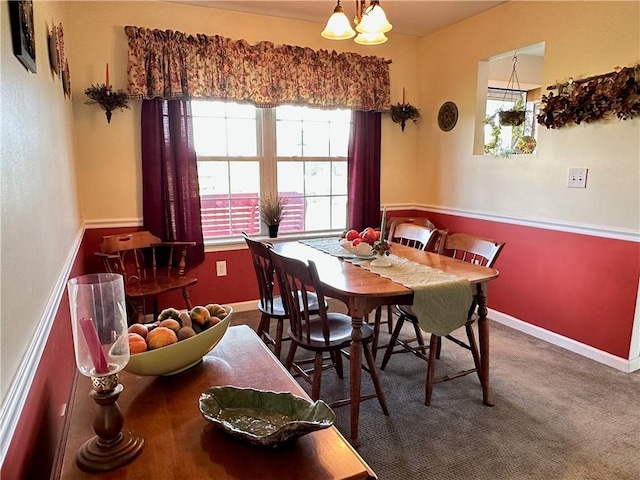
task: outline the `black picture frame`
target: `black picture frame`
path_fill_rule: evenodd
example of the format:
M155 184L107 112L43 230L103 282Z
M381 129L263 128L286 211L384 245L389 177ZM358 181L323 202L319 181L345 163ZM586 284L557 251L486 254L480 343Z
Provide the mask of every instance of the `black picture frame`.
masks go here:
M37 73L36 60L36 47L34 23L33 10L33 0L11 0L8 2L9 6L10 19L14 54L18 58L28 71L33 73Z

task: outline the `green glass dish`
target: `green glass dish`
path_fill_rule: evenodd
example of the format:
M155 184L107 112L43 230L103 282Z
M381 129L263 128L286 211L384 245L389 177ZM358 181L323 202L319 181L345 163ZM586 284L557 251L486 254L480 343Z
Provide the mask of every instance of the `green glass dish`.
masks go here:
M271 448L278 448L286 445L298 438L311 432L327 428L333 425L335 417L333 410L322 400L312 402L287 392L276 392L230 386L211 387L202 393L199 400L199 408L204 417L235 437L254 445Z

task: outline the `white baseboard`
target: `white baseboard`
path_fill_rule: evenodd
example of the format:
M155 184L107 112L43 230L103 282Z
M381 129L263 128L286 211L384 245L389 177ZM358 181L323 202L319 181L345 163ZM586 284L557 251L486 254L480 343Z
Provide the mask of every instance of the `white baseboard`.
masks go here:
M629 360L618 357L563 336L549 331L537 326L529 324L509 315L490 309L489 310L488 317L492 320L504 325L565 349L614 368L621 371L629 373L640 369L640 358L636 358Z
M258 300L249 300L251 301L247 301L228 304L233 307L235 313L236 312L244 312L254 310L258 309L257 308L257 304Z

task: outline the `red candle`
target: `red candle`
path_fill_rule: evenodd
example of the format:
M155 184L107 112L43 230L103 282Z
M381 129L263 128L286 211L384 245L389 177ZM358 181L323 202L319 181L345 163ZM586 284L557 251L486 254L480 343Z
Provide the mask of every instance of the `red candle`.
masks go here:
M402 104L404 105L406 104L405 95L405 89L403 86L403 91Z
M93 364L95 368L96 374L105 374L109 372L109 368L106 359L102 350L100 341L92 319L83 318L79 320L79 325L85 339Z
M109 76L109 66L107 62L106 67L106 82L105 84L107 89L110 89Z

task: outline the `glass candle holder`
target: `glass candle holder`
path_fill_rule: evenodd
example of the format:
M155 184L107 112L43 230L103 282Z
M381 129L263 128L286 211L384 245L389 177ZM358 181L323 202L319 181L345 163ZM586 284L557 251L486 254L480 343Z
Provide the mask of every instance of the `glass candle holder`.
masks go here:
M127 318L123 279L122 275L105 273L82 276L69 280L68 286L76 362L78 368L82 374L95 378L100 378L115 374L122 370L128 363L130 354L128 341Z
M123 415L116 401L124 388L119 382L117 373L127 365L130 356L128 340L128 329L123 277L119 274L101 273L77 277L69 280L68 289L76 363L79 370L82 374L91 378L93 388L90 395L99 407L94 418L93 425L96 436L85 442L79 450L76 459L79 467L85 471L94 472L108 471L126 464L139 454L144 444L142 437L129 431L122 431Z

